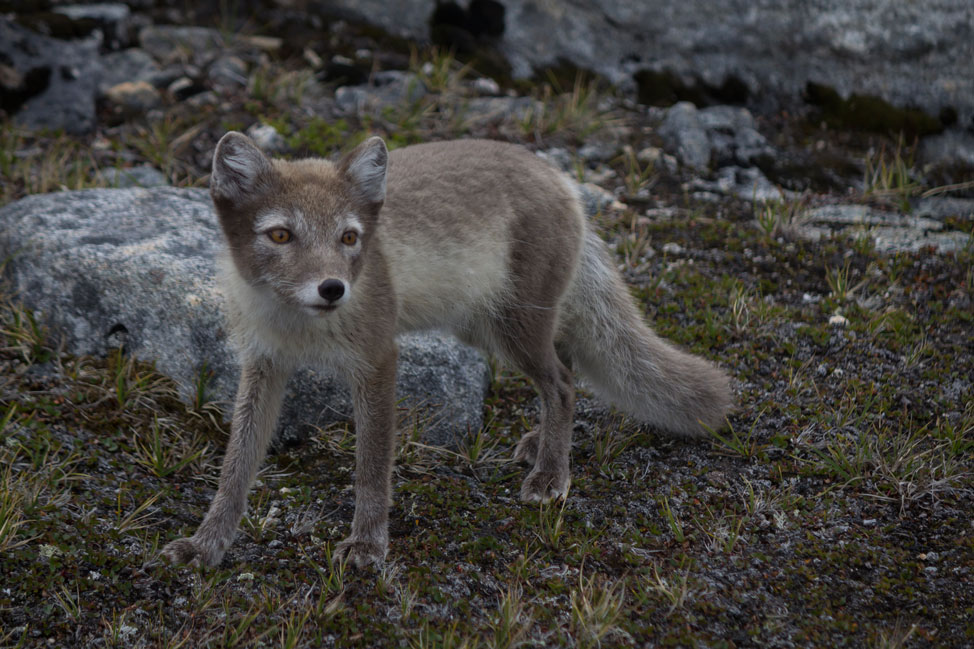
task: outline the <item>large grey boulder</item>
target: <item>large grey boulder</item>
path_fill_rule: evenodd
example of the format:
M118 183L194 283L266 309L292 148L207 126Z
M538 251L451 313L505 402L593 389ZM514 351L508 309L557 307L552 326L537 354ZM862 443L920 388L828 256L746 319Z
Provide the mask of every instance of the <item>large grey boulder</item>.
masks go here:
M35 311L56 336L62 336L70 353L100 355L121 344L135 357L153 362L160 371L176 380L188 400L202 371L212 371L210 389L215 398L230 402L235 392L238 370L222 316L224 297L215 281L215 260L223 240L206 190L154 188L150 189L101 189L30 196L0 209L0 258L8 259L6 271L20 301ZM450 445L481 425L483 399L489 380L487 365L477 352L441 334L404 336L400 342L399 393L402 411L425 421L424 438L432 444ZM350 418L352 410L348 393L339 381L313 370L302 370L292 379L279 433L286 441L301 437L311 425L321 426Z
M935 116L946 105L957 109L962 125L971 126L974 115L974 4L969 0L930 0L922 3L899 0L655 0L573 0L569 1L495 0L503 9L504 30L495 44L511 64L515 77L527 77L540 68L564 60L604 75L618 85L632 87L634 75L642 71L665 72L690 84L718 89L728 84L749 90L752 97L798 98L809 82L832 86L842 95L876 95L900 107L916 106ZM430 40L430 22L439 0L333 0L328 6L380 26L400 36ZM455 3L467 9L470 0Z

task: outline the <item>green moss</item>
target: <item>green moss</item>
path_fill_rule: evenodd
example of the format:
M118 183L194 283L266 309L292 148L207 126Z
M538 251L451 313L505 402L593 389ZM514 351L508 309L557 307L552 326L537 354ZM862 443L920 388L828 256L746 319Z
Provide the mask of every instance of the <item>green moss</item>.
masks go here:
M834 128L863 130L896 136L902 134L910 138L943 132L944 125L939 118L933 117L916 108L898 108L876 96L853 93L847 98L843 99L836 90L828 86L809 82L806 88L806 100L821 110L823 120Z

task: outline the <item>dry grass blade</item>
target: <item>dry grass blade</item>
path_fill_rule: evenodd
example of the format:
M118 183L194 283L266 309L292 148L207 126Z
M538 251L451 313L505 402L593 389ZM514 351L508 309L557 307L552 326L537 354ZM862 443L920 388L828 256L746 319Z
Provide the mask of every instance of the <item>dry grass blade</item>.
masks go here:
M604 639L615 636L626 636L625 632L618 626L625 600L626 584L621 580L615 583L600 581L596 576L584 577L580 569L578 585L570 594L571 620L571 627L579 647L601 647Z
M152 514L148 511L162 496L164 492L158 492L147 499L126 515L120 519L116 525L116 530L121 533L128 533L149 527ZM121 492L119 492L119 513L121 510Z

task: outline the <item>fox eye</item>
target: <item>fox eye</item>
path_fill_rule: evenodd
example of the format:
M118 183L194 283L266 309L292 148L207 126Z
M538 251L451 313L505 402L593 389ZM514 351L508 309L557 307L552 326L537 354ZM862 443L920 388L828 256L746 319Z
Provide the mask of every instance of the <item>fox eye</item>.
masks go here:
M350 246L355 245L358 240L358 236L357 232L353 231L347 231L342 234L341 241L345 245Z
M267 233L268 237L275 243L280 244L288 243L293 238L291 232L282 228L272 230Z

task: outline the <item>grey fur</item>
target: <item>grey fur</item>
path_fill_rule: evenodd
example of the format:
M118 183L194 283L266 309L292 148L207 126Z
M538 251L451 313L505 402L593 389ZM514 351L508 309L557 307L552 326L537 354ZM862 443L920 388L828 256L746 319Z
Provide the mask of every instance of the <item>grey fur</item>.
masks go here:
M419 145L388 153L379 138L369 139L336 164L314 159L291 162L267 159L245 136L229 132L217 146L211 191L231 253L224 279L230 307L229 318L245 367L236 404L233 429L215 499L197 533L168 544L162 554L174 562L219 563L244 511L246 495L267 446L279 406L281 387L294 365L311 362L329 365L343 373L352 387L357 438L354 517L351 534L337 549L359 566L383 561L388 549L388 515L394 452L396 333L439 327L514 364L536 384L541 402L539 426L520 441L514 457L533 466L521 487L521 499L538 502L566 496L568 488L574 393L571 366L588 379L596 393L634 417L676 434L695 435L719 426L732 403L727 377L712 365L659 339L643 322L599 237L588 227L573 185L524 148L498 142L471 140ZM320 303L315 287L325 278L341 279L349 289L340 306ZM293 235L284 245L269 244L268 233L283 228ZM354 243L341 237L352 229L358 236Z

